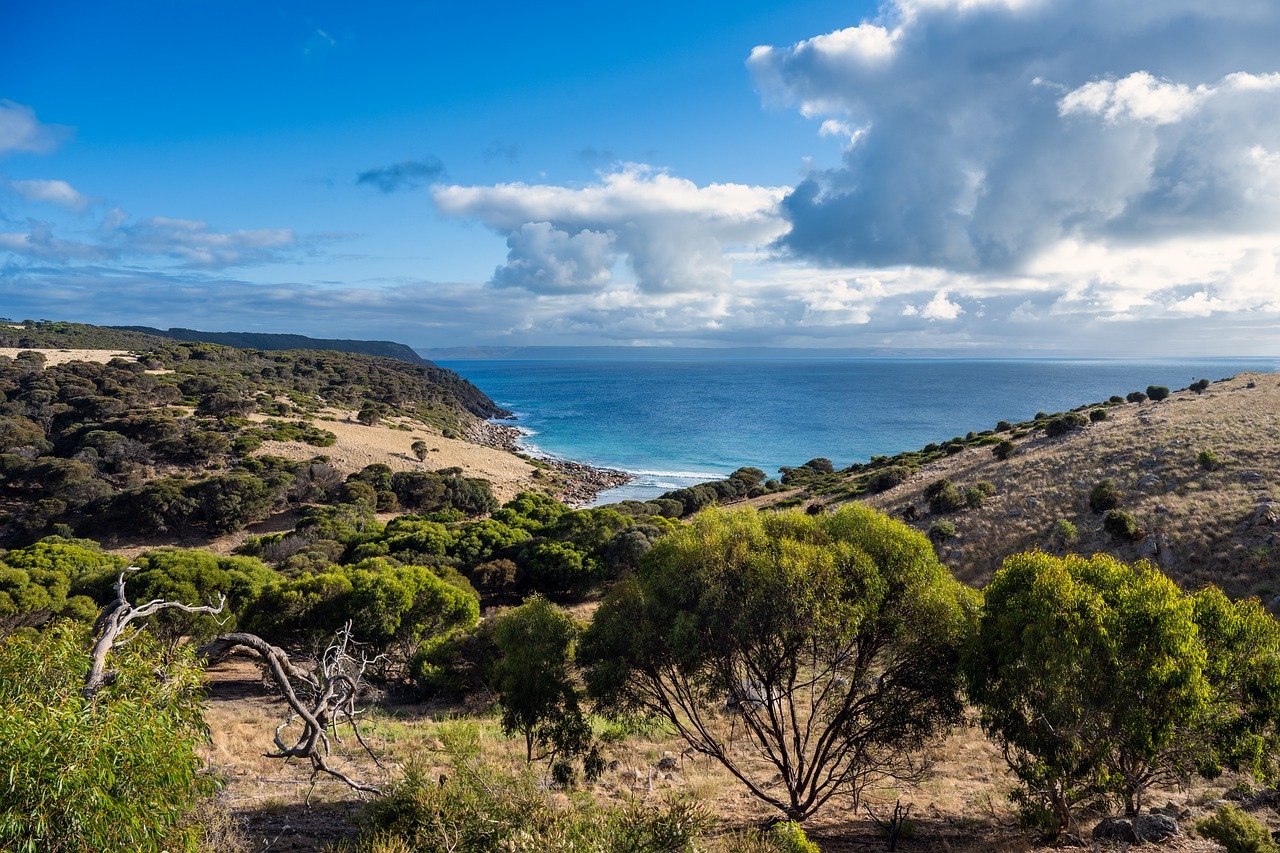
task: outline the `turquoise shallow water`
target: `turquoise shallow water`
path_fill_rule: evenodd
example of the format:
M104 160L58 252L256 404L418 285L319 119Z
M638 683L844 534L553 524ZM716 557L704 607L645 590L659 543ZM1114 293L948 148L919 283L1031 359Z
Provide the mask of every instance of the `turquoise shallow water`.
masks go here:
M813 359L670 360L440 361L473 382L497 402L519 414L515 424L531 432L524 442L531 450L635 473L636 482L602 495L602 501L652 497L670 489L724 475L746 464L774 473L780 465L798 465L816 456L828 456L838 467L992 427L998 419L1023 420L1040 410L1052 412L1159 384L1181 389L1197 378L1217 379L1246 371L1280 370L1280 358L1125 361L1053 360Z

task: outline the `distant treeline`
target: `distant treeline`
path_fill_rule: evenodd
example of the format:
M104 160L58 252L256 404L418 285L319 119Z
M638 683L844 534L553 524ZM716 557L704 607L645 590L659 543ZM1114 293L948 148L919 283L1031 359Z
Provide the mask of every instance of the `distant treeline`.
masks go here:
M272 351L302 349L343 352L399 359L415 365L429 366L433 363L423 358L407 345L390 341L372 340L324 339L292 334L240 332L209 332L183 328L172 328L165 330L143 326L122 326L114 328L182 341L205 342L240 348Z

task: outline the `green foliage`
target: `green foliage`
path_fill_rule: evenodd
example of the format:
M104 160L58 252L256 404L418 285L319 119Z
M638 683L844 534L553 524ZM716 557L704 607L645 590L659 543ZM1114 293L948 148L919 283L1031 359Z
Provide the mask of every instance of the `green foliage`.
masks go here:
M1069 412L1054 417L1048 420L1044 427L1047 437L1059 437L1081 429L1088 425L1089 419L1077 412Z
M1127 394L1126 399L1130 403L1141 403L1147 400L1147 395L1139 391L1134 391Z
M1090 411L1089 416L1089 422L1096 423L1106 421L1109 417L1108 413L1105 409L1097 408Z
M496 619L491 635L499 655L493 670L493 684L498 694L502 729L509 734L521 734L525 740L527 762L533 762L537 748L563 778L567 776L575 758L582 756L588 780L598 777L602 763L592 741L591 726L580 706L580 693L573 661L574 649L581 629L572 616L540 596L536 595Z
M769 831L770 839L779 853L821 853L820 849L817 844L809 840L802 827L799 823L792 821L783 821L773 825Z
M1210 382L1208 379L1201 379L1189 384L1189 389L1197 394L1201 394L1209 388Z
M1143 531L1133 515L1123 510L1113 509L1107 512L1103 520L1103 529L1116 539L1127 541L1136 541L1142 537Z
M1011 440L1003 440L992 447L992 455L998 460L1004 461L1011 457L1016 451L1016 445Z
M958 529L954 523L945 519L940 519L933 522L930 526L927 534L930 541L936 544L958 537Z
M1215 814L1196 823L1196 829L1200 834L1221 844L1228 853L1280 853L1280 846L1273 839L1271 834L1264 825L1234 804L1227 803L1219 807Z
M1107 478L1097 483L1090 492L1089 499L1089 506L1094 513L1101 513L1117 508L1125 495L1113 479Z
M276 642L291 642L330 635L351 620L353 635L388 657L379 674L391 680L408 680L414 663L457 632L473 628L479 620L479 598L466 580L453 571L413 565L397 565L383 558L368 558L357 563L283 580L265 589L244 618L247 626ZM431 675L419 667L419 677Z
M1205 449L1200 451L1197 457L1197 463L1203 470L1210 471L1219 470L1222 466L1221 458L1212 449Z
M941 479L930 484L925 488L923 494L929 505L930 511L936 514L942 514L956 511L966 506L965 496L954 483L947 479Z
M903 771L899 761L959 716L957 646L966 631L969 595L940 564L925 538L905 525L859 504L825 514L710 511L658 540L634 574L610 588L581 644L579 654L591 693L612 710L649 712L670 721L690 742L747 779L755 794L793 819L802 820L830 796ZM704 734L727 702L756 727L759 764L749 764ZM777 789L766 785L773 773L781 774ZM877 690L875 683L893 684L893 690Z
M981 709L983 726L1004 748L1011 767L1023 787L1019 799L1026 815L1035 817L1057 832L1070 827L1073 806L1090 797L1111 793L1122 797L1130 814L1139 807L1143 793L1153 784L1183 780L1206 759L1204 724L1213 711L1213 693L1204 671L1208 655L1195 627L1193 601L1150 565L1128 566L1106 555L1057 557L1037 552L1010 556L986 588L984 610L965 664L971 700Z
M1206 729L1212 735L1215 755L1202 772L1214 776L1219 767L1250 774L1268 784L1280 779L1280 624L1266 612L1256 598L1231 602L1218 588L1209 586L1194 594L1195 620L1207 652L1206 675L1214 690L1215 707Z
M47 617L66 617L89 621L97 617L97 604L125 564L123 559L102 552L95 542L50 537L23 548L12 550L0 556L0 617L26 613L41 613Z
M197 850L198 834L183 822L198 800L212 793L213 781L203 770L196 748L205 738L199 694L200 671L187 649L170 657L162 679L155 674L160 658L154 644L145 635L115 652L110 663L119 675L93 702L85 702L80 691L89 663L87 632L65 623L34 636L16 635L0 641L0 767L4 767L5 784L0 797L0 849L34 851Z
M130 576L128 582L131 598L141 601L161 599L195 605L214 603L219 593L227 598L224 613L218 615L186 613L175 609L162 611L148 622L148 630L171 645L186 637L199 642L218 634L235 630L236 621L267 587L280 580L280 576L256 558L220 556L200 550L164 549L143 554L133 562L141 570Z
M1146 390L1146 396L1153 401L1161 401L1167 398L1170 393L1170 389L1165 386L1159 386L1151 385Z
M1055 545L1063 549L1069 548L1073 546L1077 543L1079 538L1077 526L1067 519L1059 519L1055 524L1051 535Z

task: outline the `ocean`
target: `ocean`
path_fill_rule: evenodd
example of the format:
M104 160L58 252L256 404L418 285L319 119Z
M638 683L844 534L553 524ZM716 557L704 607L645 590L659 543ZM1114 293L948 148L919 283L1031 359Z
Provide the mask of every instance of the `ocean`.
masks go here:
M993 427L997 420L1024 421L1039 411L1055 412L1158 384L1179 389L1200 378L1218 379L1247 371L1277 371L1280 359L1094 360L1024 360L845 358L814 358L642 361L621 359L465 360L438 362L470 380L501 405L517 413L516 425L529 432L523 444L529 451L631 472L635 481L602 494L596 503L655 497L665 491L724 476L741 466L755 466L774 476L780 465L797 466L816 456L828 457L839 467Z

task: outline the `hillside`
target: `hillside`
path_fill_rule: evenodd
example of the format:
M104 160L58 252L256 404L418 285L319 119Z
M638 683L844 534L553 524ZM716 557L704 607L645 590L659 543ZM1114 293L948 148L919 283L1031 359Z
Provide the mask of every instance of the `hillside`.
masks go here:
M1201 393L1179 390L1163 401L1109 402L1079 409L1084 416L1099 408L1107 415L1054 438L1046 433L1051 417L930 447L918 452L814 478L800 486L753 499L756 503L837 505L855 497L928 531L938 522L945 522L932 536L944 561L967 583L982 584L1008 554L1035 548L1059 552L1107 552L1127 560L1148 556L1188 588L1212 581L1235 595L1257 594L1268 601L1280 592L1280 388L1276 374L1251 374L1213 383ZM1105 513L1090 509L1090 492L1107 478L1118 488L1118 510L1130 513L1137 525L1131 536L1116 536L1104 530ZM991 483L995 492L955 511L931 511L926 489L948 479L961 495L981 483ZM1013 442L1013 454L1002 461L992 451L1003 439ZM1062 520L1074 526L1075 538L1058 525ZM955 526L954 536L947 536L946 522Z
M512 455L460 440L475 423L506 413L478 389L451 371L387 358L309 350L271 352L174 341L133 332L62 323L33 323L0 328L0 539L13 545L54 533L130 539L177 531L215 537L301 505L342 500L344 481L372 464L388 474L380 503L430 510L447 504L471 512L495 506L491 483L505 499L531 478L533 468ZM413 451L413 441L426 439L421 457Z
M204 342L239 348L271 351L301 349L343 352L391 358L422 366L431 366L431 362L423 358L407 345L391 341L375 340L325 339L292 334L244 332L211 332L182 328L172 328L165 330L143 326L123 326L114 328L182 341Z

